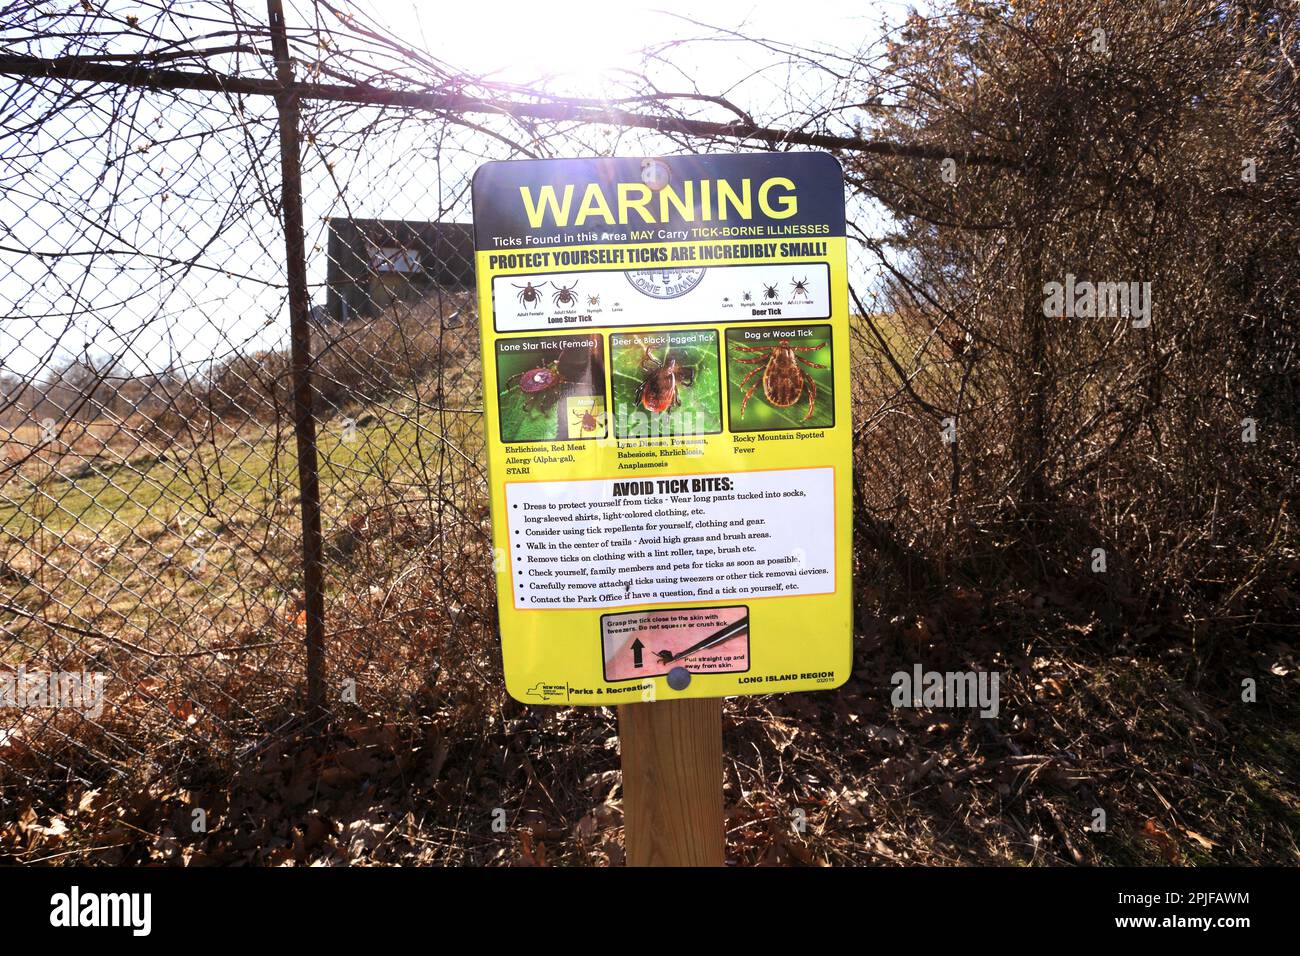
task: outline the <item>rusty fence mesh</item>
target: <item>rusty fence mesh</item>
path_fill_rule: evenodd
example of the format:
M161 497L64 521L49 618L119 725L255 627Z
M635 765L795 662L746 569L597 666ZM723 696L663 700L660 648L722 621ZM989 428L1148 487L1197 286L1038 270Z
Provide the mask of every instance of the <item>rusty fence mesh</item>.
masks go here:
M1215 675L1231 690L1239 661L1292 639L1296 605L1297 333L1293 265L1298 186L1294 18L1275 18L1286 44L1264 44L1249 22L1144 4L1096 6L1113 39L1105 67L1075 38L1074 7L966 7L838 54L757 38L733 85L693 77L677 41L649 49L595 100L551 77L519 86L463 73L329 0L163 0L0 0L0 818L0 856L30 862L69 856L119 863L164 822L126 811L122 794L163 786L212 795L277 758L285 769L265 791L260 820L301 780L346 782L364 803L378 740L397 791L441 798L408 837L440 862L491 862L502 849L486 813L509 804L566 818L611 805L617 738L610 714L521 707L506 699L499 673L471 227L471 177L487 160L771 149L833 150L848 181L853 391L855 596L862 654L883 641L904 656L939 648L940 625L1031 646L1044 603L1078 612L1069 633L1112 644L1158 632L1184 642L1190 686ZM1154 287L1144 322L1046 320L1040 291L1077 274ZM1100 152L1092 126L1054 127L1104 89L1117 105ZM941 60L951 49L996 64L978 97ZM785 726L749 698L727 706L744 728ZM703 34L701 63L740 51L739 32ZM114 822L76 818L81 803L115 792ZM880 662L855 669L853 694L881 694ZM1044 79L1040 41L1072 66ZM85 832L83 843L49 840L69 818ZM477 786L474 828L452 812ZM854 759L839 741L807 759ZM272 845L253 813L248 845ZM352 751L312 749L331 733ZM1132 75L1142 82L1113 89L1098 79ZM742 790L762 773L734 765ZM169 792L169 814L191 805Z
M291 317L272 32L253 9L228 22L234 41L213 54L183 30L164 66L190 74L92 74L84 63L114 68L110 38L140 26L125 13L46 13L35 6L4 38L4 123L0 147L0 666L23 706L0 708L0 799L12 806L59 808L69 791L238 765L321 714L307 707L305 637L308 625L290 338ZM471 175L483 161L521 157L743 148L735 138L682 135L568 117L495 120L413 106L304 95L298 99L304 228L300 241L307 269L325 602L324 711L337 717L408 707L453 681L463 693L499 696L470 205ZM324 32L308 30L290 39L298 76L319 79ZM82 56L77 77L45 75L22 57ZM232 76L263 84L251 91L222 88Z

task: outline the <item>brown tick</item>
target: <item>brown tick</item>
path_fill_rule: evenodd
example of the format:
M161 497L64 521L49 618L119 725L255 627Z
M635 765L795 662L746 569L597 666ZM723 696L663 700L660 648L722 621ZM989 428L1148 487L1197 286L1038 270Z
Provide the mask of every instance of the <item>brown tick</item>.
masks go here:
M790 407L800 400L806 382L809 392L808 410L802 421L810 420L815 411L816 383L800 366L823 370L829 366L812 363L796 353L815 352L825 347L824 342L814 346L792 346L787 339L781 339L776 345L757 347L737 343L734 347L737 351L756 354L751 357L731 359L737 364L755 365L738 387L744 389L751 379L762 373L761 379L750 385L742 401L740 416L743 419L748 402L761 381L765 398L770 405L779 408Z

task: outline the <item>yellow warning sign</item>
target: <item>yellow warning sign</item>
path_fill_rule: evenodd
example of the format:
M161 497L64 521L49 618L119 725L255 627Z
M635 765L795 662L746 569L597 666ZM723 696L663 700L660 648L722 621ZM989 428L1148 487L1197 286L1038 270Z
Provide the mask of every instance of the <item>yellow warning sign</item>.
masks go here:
M504 672L509 693L523 702L587 705L834 688L847 680L851 657L851 442L846 245L842 170L825 154L765 153L640 159L537 160L485 164L474 177L473 194L492 514Z

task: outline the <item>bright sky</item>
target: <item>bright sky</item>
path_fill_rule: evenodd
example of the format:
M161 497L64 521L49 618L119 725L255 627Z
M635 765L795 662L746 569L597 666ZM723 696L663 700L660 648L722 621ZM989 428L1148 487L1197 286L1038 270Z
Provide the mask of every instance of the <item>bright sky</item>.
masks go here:
M68 139L67 124L46 123L22 162L8 169L0 155L0 234L0 362L6 371L28 373L91 348L100 355L124 353L129 368L159 367L175 361L192 368L211 356L284 345L282 240L258 194L260 177L278 176L276 156L266 153L251 167L242 126L217 97L185 93L182 101L152 95L133 108L134 125L92 130L104 112L79 114L81 140ZM433 2L419 0L341 0L409 44L464 70L504 82L522 83L548 76L548 87L587 97L602 96L625 70L641 70L640 49L671 40L704 36L708 31L683 16L756 37L808 47L857 48L880 35L881 20L898 22L908 9L899 2L860 4L812 0L790 3L744 0L629 2ZM324 219L329 216L468 221L467 180L483 157L502 155L500 145L463 129L444 142L440 123L407 122L398 132L377 132L358 153L335 126L333 153L327 135L308 148L305 184L309 263L315 303L324 302ZM824 100L830 79L818 71L788 68L779 55L756 45L716 39L678 49L654 71L662 89L681 92L695 83L705 92L726 94L762 121L778 117L785 98ZM589 154L595 148L631 155L650 150L655 140L643 134L600 142L594 133L550 146ZM143 257L86 255L84 251L117 245L175 259L199 258L200 267L176 282L176 268ZM290 26L308 24L302 0L289 0ZM83 253L42 258L18 252L23 248ZM249 116L268 115L269 101L248 100ZM115 13L130 13L135 0L108 0ZM178 142L138 152L139 145L180 135ZM68 146L37 160L37 150L67 140ZM234 196L249 201L242 213L226 208ZM113 226L112 241L97 223ZM224 125L214 136L194 135Z
M541 75L566 74L598 83L602 71L614 72L633 64L638 50L669 40L702 35L704 31L688 19L758 37L810 46L849 46L855 37L876 36L882 18L897 22L910 5L894 0L851 2L844 0L801 0L795 4L773 0L669 0L620 2L576 0L542 3L526 0L448 3L425 0L353 0L355 9L369 11L376 21L393 25L399 36L452 63L474 71L498 73L501 79L524 80ZM759 63L759 50L750 50L743 56L735 44L717 46L717 56L691 57L687 65L701 77L737 77Z

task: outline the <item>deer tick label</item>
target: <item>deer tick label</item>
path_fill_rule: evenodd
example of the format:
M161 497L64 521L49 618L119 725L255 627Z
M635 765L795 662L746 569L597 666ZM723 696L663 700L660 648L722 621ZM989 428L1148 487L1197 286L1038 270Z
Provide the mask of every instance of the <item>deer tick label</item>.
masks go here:
M486 488L505 680L508 692L523 702L597 706L664 699L834 689L850 675L852 620L850 326L842 171L827 153L776 153L515 161L484 164L475 175L472 192L485 396L481 417L443 402L467 431L460 445L437 451L448 467L476 467L466 449L486 443Z

